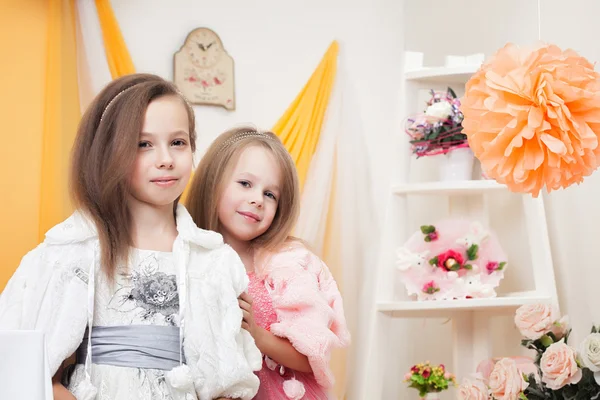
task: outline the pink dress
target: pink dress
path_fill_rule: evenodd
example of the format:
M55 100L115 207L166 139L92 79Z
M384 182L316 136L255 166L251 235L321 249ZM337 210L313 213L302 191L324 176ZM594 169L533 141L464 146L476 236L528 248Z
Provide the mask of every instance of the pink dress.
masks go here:
M329 366L330 353L333 347L346 347L350 341L350 336L346 326L341 298L337 286L326 265L315 255L302 246L295 246L276 253L261 257L261 267L254 273L249 273L250 281L248 291L253 299L253 310L256 323L279 337L286 337L298 351L308 357L313 373L308 374L292 370L279 365L268 357L264 357L262 370L257 373L261 383L255 400L325 400L333 398L328 393L334 382Z

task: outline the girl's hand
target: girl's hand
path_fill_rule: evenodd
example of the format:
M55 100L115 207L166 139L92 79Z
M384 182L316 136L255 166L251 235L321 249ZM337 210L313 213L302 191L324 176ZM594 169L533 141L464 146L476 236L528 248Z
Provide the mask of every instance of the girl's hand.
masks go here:
M255 323L252 307L252 297L244 292L238 299L239 306L243 312L242 328L248 331L254 339L256 345L262 354L266 355L279 364L297 371L308 373L312 373L312 368L306 356L298 352L287 339L278 337Z
M238 299L238 303L243 313L242 328L248 331L252 335L255 340L260 333L261 328L255 323L252 307L252 299L250 295L246 293L242 293Z

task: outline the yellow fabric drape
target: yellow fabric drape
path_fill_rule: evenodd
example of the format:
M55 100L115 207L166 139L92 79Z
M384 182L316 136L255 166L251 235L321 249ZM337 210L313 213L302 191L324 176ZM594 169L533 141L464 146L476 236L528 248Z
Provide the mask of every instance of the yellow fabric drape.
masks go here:
M0 97L0 119L3 123L4 145L0 147L0 161L5 173L4 191L0 199L0 252L3 258L0 267L0 292L25 254L37 245L48 228L65 217L70 211L68 199L66 167L68 163L71 143L79 117L76 62L74 16L74 0L3 0L3 11L0 15L0 35L7 40L0 40L0 52L10 57L10 61L0 64L0 85L7 95Z
M39 240L42 241L47 230L67 217L72 211L68 190L68 169L71 148L76 132L80 117L77 72L76 35L76 19L75 0L51 0L49 4L45 85L44 123L42 134L42 156L40 206Z
M103 38L106 56L110 72L113 79L129 74L134 73L135 69L125 42L122 35L109 0L95 0L99 22L101 27Z
M303 187L312 157L318 142L323 121L335 79L337 64L338 44L335 40L330 46L320 63L302 90L272 129L279 136L293 158L297 168L301 187Z

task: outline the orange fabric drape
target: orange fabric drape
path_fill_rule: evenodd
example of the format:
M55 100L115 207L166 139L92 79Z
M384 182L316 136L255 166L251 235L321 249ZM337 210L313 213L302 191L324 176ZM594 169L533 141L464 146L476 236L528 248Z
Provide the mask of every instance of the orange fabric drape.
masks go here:
M47 230L67 217L72 211L68 190L68 169L71 148L76 132L80 114L77 73L76 34L76 19L75 0L51 0L49 4L45 82L44 121L42 136L42 156L40 206L39 240L42 241Z
M99 21L102 32L106 56L110 72L113 79L135 72L135 68L125 42L122 35L109 0L95 0Z
M336 75L337 63L337 56L339 48L338 44L335 40L330 46L320 63L304 87L273 128L273 130L281 139L294 160L298 171L301 187L303 187L313 155L319 140L322 125Z
M67 168L71 143L79 118L75 41L75 0L5 0L0 18L0 35L7 40L0 41L0 51L11 60L0 65L0 84L6 95L0 98L0 119L3 124L4 145L0 149L0 162L5 172L4 190L0 199L0 252L3 256L0 268L0 290L2 290L25 254L39 243L47 229L67 216L71 210L68 199L67 182Z

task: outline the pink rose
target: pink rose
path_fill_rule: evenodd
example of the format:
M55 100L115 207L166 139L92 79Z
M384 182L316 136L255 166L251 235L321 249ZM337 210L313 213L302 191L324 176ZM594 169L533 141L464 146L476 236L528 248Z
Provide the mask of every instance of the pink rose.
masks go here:
M438 234L435 230L434 232L428 234L427 236L429 240L427 241L434 241L438 239Z
M422 289L422 292L430 295L440 291L440 288L436 285L434 281L428 281L430 282L425 283Z
M552 331L554 322L558 319L557 311L555 307L545 304L527 304L529 305L524 305L517 309L514 321L521 334L527 339L536 340L540 338L545 334Z
M469 379L465 378L459 387L457 396L458 400L488 400L489 396L489 391L483 381L479 379Z
M508 358L503 358L495 364L489 379L489 383L490 391L494 398L498 400L512 400L517 399L520 393L521 393L527 388L528 384L524 379L521 372L518 369L515 361Z
M552 331L558 340L559 339L563 338L569 330L570 329L570 325L569 320L567 316L563 316L559 321L557 321L553 324Z
M486 264L486 269L489 274L493 273L499 266L499 264L500 263L491 261Z
M582 371L578 366L575 359L575 351L571 347L564 343L564 339L550 345L543 354L540 361L540 367L542 374L542 380L550 389L555 390L559 389L566 385L578 383L582 377Z
M534 374L538 380L539 379L537 366L534 364L534 360L532 358L519 356L509 357L509 358L515 361L518 369L527 376ZM483 377L484 383L488 381L492 371L496 362L502 359L500 358L495 358L481 361L475 371Z
M451 271L458 270L463 267L464 259L462 254L454 250L450 249L445 252L438 255L437 258L437 263L438 267L444 269L442 270Z

